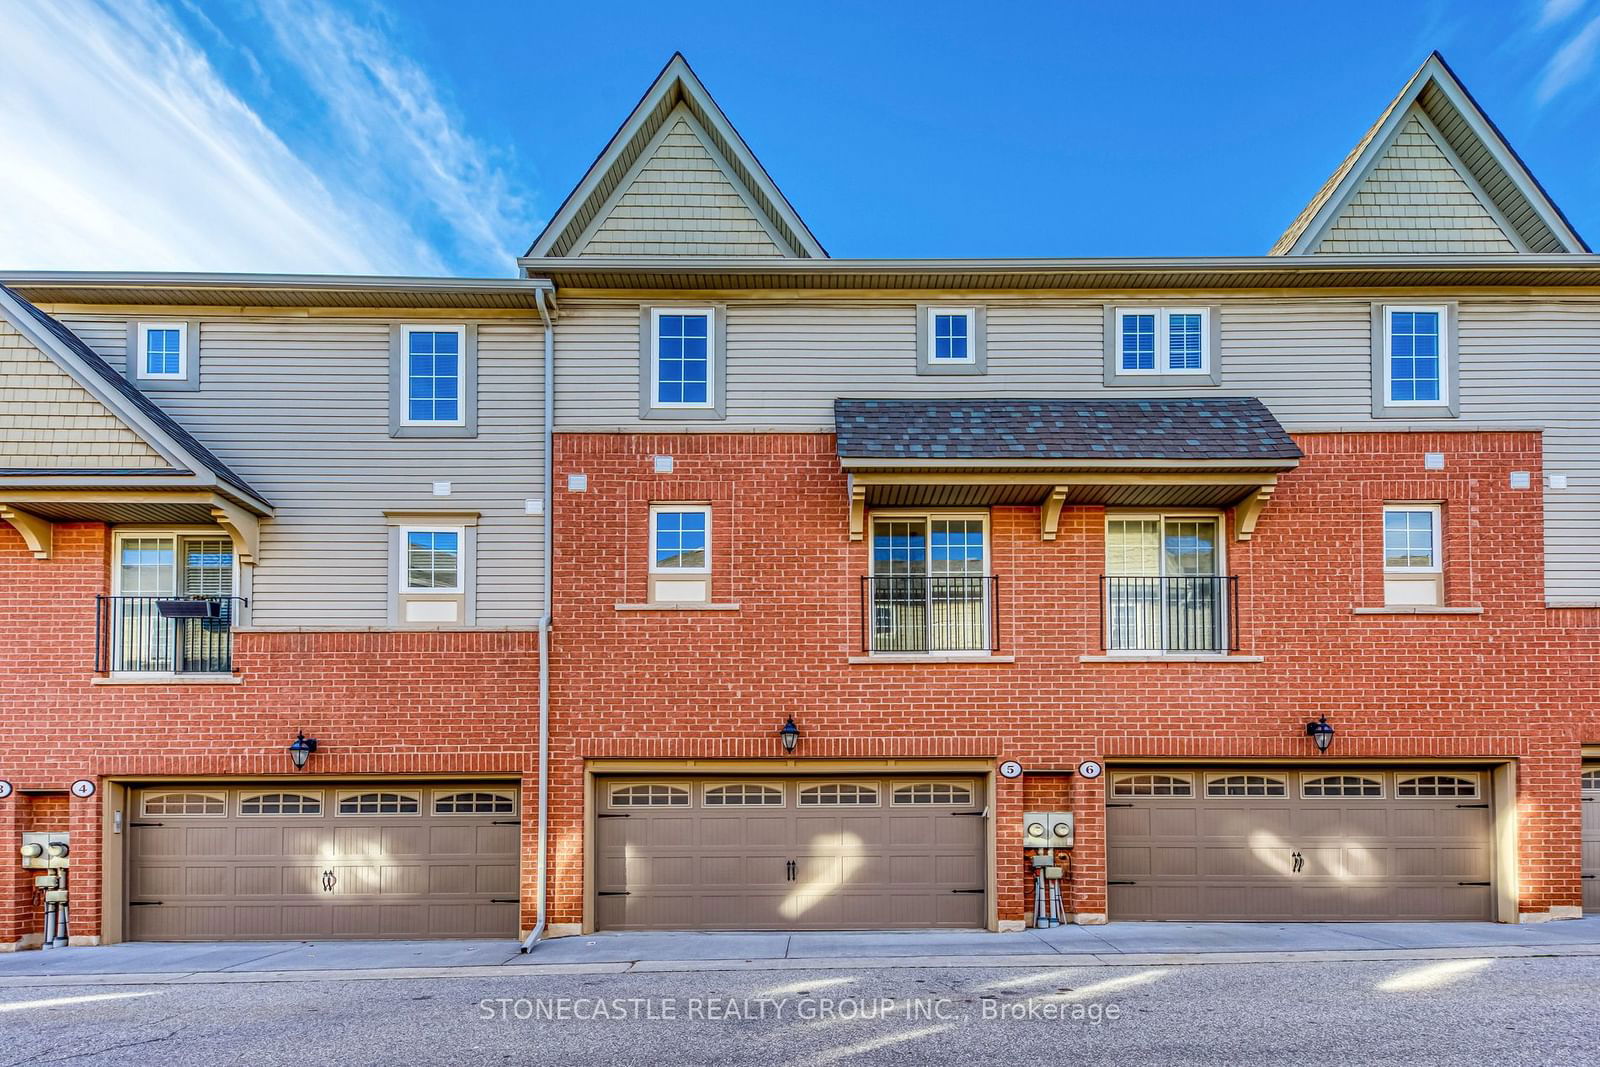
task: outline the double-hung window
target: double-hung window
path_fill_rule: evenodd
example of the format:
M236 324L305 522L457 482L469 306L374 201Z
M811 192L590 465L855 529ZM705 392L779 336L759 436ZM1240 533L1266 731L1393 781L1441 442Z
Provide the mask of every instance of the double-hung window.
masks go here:
M709 308L654 308L652 312L652 399L654 408L713 408L714 355L712 345L715 311Z
M710 600L711 552L711 509L708 505L674 503L653 505L650 511L649 539L650 549L650 595L652 602L704 602Z
M1445 333L1446 311L1443 307L1406 306L1385 307L1386 404L1393 406L1438 406L1447 402Z
M389 624L395 626L471 626L475 624L475 589L476 531L480 515L469 511L385 511L389 534L390 572Z
M1372 396L1373 416L1381 418L1426 418L1453 417L1459 413L1458 376L1455 317L1457 309L1453 301L1435 304L1373 305Z
M401 424L413 426L464 426L463 383L465 328L452 326L436 327L404 326L402 330L404 400Z
M1103 580L1105 604L1105 647L1111 652L1162 654L1224 653L1232 649L1230 579L1224 576L1220 518L1206 515L1127 515L1108 518L1106 530L1106 571Z
M867 578L863 609L868 617L868 651L876 653L983 653L995 650L991 587L994 581L988 574L988 531L986 515L916 515L899 513L874 516L871 525L871 571Z
M459 593L461 589L461 555L463 532L460 528L425 529L421 528L406 528L403 532L405 554L403 583L405 592L418 593Z
M1383 508L1383 558L1385 603L1392 606L1424 606L1442 604L1442 507L1436 504L1393 504Z

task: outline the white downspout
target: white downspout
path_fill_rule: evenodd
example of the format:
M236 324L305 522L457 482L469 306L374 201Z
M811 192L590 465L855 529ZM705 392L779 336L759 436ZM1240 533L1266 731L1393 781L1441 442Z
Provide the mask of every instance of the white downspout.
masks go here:
M539 689L538 702L538 771L536 891L536 924L521 946L521 953L529 953L547 926L549 778L549 639L553 610L553 517L554 495L553 470L554 378L553 316L543 288L534 288L534 295L543 327L544 354L543 369L544 402L542 435L543 447L543 542L541 615L538 624Z

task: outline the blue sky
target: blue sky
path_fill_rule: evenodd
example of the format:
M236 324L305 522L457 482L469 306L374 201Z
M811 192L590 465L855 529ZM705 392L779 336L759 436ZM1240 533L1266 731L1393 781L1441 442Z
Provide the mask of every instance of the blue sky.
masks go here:
M1586 238L1600 241L1600 0L1105 4L810 3L793 7L733 4L564 4L477 0L372 3L367 0L58 0L8 6L0 48L0 267L505 275L673 51L680 48L830 253L839 257L1223 255L1263 253L1430 50L1438 47Z

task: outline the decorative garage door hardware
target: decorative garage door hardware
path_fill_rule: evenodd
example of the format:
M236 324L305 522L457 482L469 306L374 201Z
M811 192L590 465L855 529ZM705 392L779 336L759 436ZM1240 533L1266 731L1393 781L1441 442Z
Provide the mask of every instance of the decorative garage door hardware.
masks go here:
M1107 837L1108 912L1111 920L1280 921L1488 920L1493 919L1492 810L1486 795L1487 777L1481 770L1412 770L1339 765L1334 767L1144 768L1108 772Z
M906 777L843 775L835 777L610 778L596 782L594 926L602 930L689 929L795 929L982 928L990 918L985 883L987 828L977 778L953 776Z
M159 814L159 818L133 823L141 832L128 837L127 939L171 941L516 937L521 830L505 809L515 812L516 792L504 783L398 784L381 786L332 780L315 787L266 780L246 786L188 785L131 788L129 812Z

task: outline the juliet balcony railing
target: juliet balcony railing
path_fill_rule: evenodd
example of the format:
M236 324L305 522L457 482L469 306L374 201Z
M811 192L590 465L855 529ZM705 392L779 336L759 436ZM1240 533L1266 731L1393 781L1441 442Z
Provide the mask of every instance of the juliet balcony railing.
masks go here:
M233 627L247 601L240 597L97 596L95 670L105 673L123 672L216 674L232 672Z
M1111 653L1186 654L1220 654L1237 651L1238 620L1237 577L1230 576L1162 577L1101 576L1102 648Z
M992 576L896 576L862 577L862 648L869 653L975 653L993 653L999 648L999 580Z

